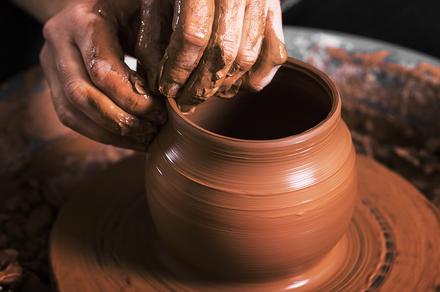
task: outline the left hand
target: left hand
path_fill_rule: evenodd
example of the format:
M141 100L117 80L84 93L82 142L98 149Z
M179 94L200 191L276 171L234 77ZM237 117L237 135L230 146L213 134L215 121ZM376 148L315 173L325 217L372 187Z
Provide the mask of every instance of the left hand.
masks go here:
M163 101L145 90L142 78L123 63L124 54L133 50L136 37L138 18L140 4L139 0L83 0L73 2L53 17L45 24L44 31L46 42L40 54L40 60L51 90L54 108L61 122L68 127L94 140L107 144L144 151L153 138L161 124L165 122L166 115Z

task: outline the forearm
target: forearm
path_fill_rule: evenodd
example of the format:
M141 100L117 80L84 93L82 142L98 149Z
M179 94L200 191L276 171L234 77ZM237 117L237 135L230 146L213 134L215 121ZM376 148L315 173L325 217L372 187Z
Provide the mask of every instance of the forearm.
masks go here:
M45 21L65 7L68 3L73 0L10 0L24 10L33 16L41 22L45 22Z

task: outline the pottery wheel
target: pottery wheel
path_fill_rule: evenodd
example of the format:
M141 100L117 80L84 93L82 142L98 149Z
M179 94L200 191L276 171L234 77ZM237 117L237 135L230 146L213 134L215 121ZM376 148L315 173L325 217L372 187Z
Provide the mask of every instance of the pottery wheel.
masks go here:
M156 239L154 228L148 214L144 189L144 157L134 156L88 179L75 190L75 194L62 210L52 232L50 247L50 259L55 283L60 292L79 291L175 291L261 290L270 291L292 289L322 291L363 291L379 289L385 291L434 291L440 287L440 212L434 207L408 182L372 160L359 156L358 163L360 200L350 227L346 234L319 266L300 275L288 278L257 283L221 283L204 279L169 258Z

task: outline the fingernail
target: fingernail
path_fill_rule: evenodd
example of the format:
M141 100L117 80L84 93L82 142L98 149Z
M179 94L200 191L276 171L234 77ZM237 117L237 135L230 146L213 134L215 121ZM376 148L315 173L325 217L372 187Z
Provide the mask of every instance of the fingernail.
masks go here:
M98 72L104 75L111 71L112 69L112 65L107 62L103 60L98 60L94 58L91 62L90 65L90 70L95 69L93 70L97 70L94 72Z
M134 85L134 87L137 93L141 95L145 95L147 94L145 90L144 89L144 84L143 82L139 80L135 80Z
M142 95L147 95L145 88L146 87L144 82L140 75L139 75L135 72L131 72L129 75L129 80L131 84L133 89L137 94Z
M159 88L159 91L164 95L167 97L175 97L177 94L180 88L180 86L176 83L162 83Z

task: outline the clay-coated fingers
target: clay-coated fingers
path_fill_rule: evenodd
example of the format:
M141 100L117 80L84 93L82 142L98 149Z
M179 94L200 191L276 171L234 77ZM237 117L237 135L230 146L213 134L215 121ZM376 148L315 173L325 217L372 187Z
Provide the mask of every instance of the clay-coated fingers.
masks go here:
M174 10L174 30L162 61L163 65L161 73L159 88L162 94L168 97L175 97L180 88L185 84L191 74L198 64L210 39L214 14L215 0L208 0L186 1L176 0Z
M131 139L128 137L121 139L121 137L102 128L96 124L85 115L74 108L67 105L67 107L63 109L63 123L70 128L75 131L91 139L104 144L108 144L123 148L131 149L139 151L146 151L148 144L146 143L140 143ZM146 138L146 140L151 141L153 138Z
M287 59L287 55L284 43L284 36L282 30L282 17L280 4L278 0L269 0L269 7L264 38L260 55L257 62L249 72L243 77L245 78L244 85L249 89L258 91L264 88L272 79L279 68Z
M158 94L159 92L159 78L161 62L163 56L167 45L169 41L172 30L173 6L170 0L162 0L158 1L154 0L142 0L141 14L141 18L136 47L135 50L136 57L137 57L147 78L149 90L153 93Z
M117 32L112 22L106 20L103 16L96 13L83 13L78 15L79 20L77 22L82 24L77 28L72 29L74 41L78 46L89 76L95 86L123 109L128 112L140 116L146 116L156 106L155 98L144 90L144 85L140 77L133 71L128 68L123 61L123 52L120 46L117 36Z
M183 111L187 110L187 108L202 102L216 93L223 82L227 74L237 55L241 39L243 22L246 1L240 0L216 0L215 13L211 37L208 45L200 62L184 88L177 101Z
M151 126L143 123L136 117L126 112L115 103L92 84L82 61L80 53L73 44L73 42L66 36L59 35L56 39L58 41L51 41L50 35L48 45L53 54L52 58L56 61L55 65L56 71L59 81L62 85L63 94L70 104L100 126L115 134L122 136L129 136L143 142L145 136L152 130L147 128Z
M52 58L52 52L46 43L40 53L40 61L51 91L53 104L55 110L61 122L66 126L89 138L102 143L115 145L119 147L132 149L140 151L145 151L146 145L142 143L137 142L126 137L121 139L121 137L110 132L97 125L81 112L72 107L67 101L64 95L62 84L58 78L58 74L54 60Z
M237 56L222 85L217 94L219 96L228 98L235 96L239 89L242 81L240 80L244 73L248 72L256 62L260 53L263 38L264 34L267 15L268 4L267 0L248 0L246 7L243 25L243 30L240 45Z

